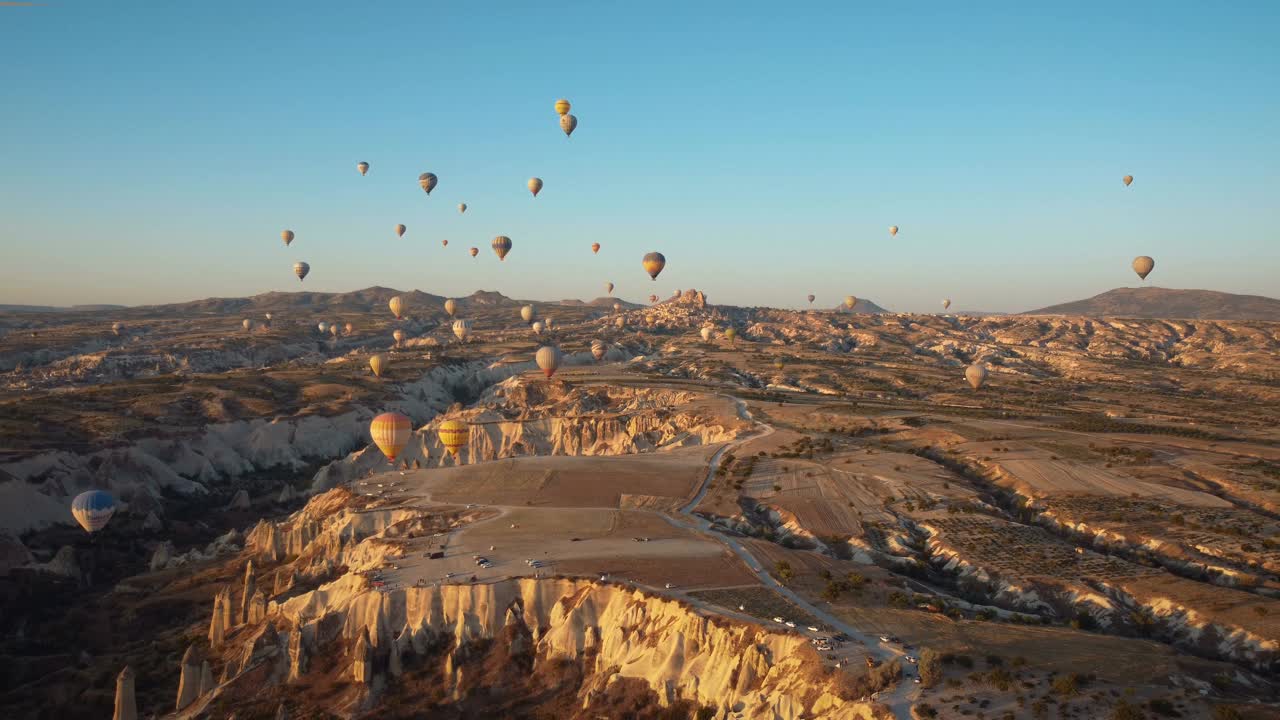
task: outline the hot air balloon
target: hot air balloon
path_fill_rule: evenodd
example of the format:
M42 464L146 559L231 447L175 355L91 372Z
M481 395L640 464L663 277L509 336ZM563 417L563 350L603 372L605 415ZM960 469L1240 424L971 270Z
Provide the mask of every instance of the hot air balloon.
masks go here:
M784 367L784 363L780 360L776 360L774 364L775 368L781 371Z
M543 186L543 181L539 178L533 177L529 179L527 184L528 188L535 198L542 188Z
M891 236L896 236L899 230L898 226L894 225L889 227L889 232Z
M592 341L591 346L591 354L596 361L602 360L605 356L607 352L607 345L601 340L597 339Z
M469 254L474 258L478 256L479 250L477 247L471 247L469 250Z
M625 328L625 317L620 316L615 319L615 326L620 329Z
M250 318L246 318L242 320L242 325L245 331L251 331L253 327L253 322Z
M845 297L844 302L845 307L849 309L853 309L857 302L857 298L851 295Z
M107 492L100 490L91 490L77 495L73 500L71 506L71 512L74 518L83 529L90 533L96 532L106 526L115 511L117 505L113 496Z
M600 243L594 242L591 247L593 254L598 254L601 247Z
M444 306L445 310L451 317L455 315L457 305L454 299L450 298L445 301Z
M652 304L657 302L659 298L656 294L651 294L648 299L651 303Z
M465 203L461 203L457 206L460 214L461 214L465 213L467 209L467 205Z
M111 329L114 335L119 336L122 332L124 328L123 324L119 322L114 322L111 327Z
M612 308L615 313L622 311L622 307L621 303L617 302L614 302Z
M293 267L295 275L299 278L302 282L309 273L310 269L309 264L305 262L296 262Z
M393 338L397 347L401 345L406 335L403 329L397 328L393 333Z
M362 162L358 163L357 167L359 171L362 176L366 175L368 171L370 166L368 162Z
M452 456L457 457L459 451L468 444L470 429L466 422L454 419L442 422L438 428L438 436L441 443Z
M442 247L447 247L449 243L448 239L444 239L440 242L442 243Z
M318 331L323 334L328 332L328 323L324 321L320 321L317 325Z
M655 251L649 253L644 256L642 263L645 270L651 277L651 279L656 281L657 276L660 274L665 266L665 257L660 253Z
M611 282L606 282L605 287L607 294L612 295L615 285Z
M576 128L578 124L577 118L573 115L567 114L560 118L560 127L567 137L570 137Z
M983 385L988 376L988 372L985 366L976 362L965 369L965 378L973 389L977 390Z
M265 319L269 322L271 321L273 317L272 313L269 312L264 315Z
M811 304L815 301L816 297L814 294L810 294L806 297L810 305Z
M713 333L713 328L705 326L700 330L701 337L704 342L708 342L711 340Z
M730 341L731 345L736 344L736 339L737 333L735 329L731 327L724 332L724 336Z
M344 326L344 330L347 335L349 335L353 333L354 326L351 322L347 322Z
M386 367L388 363L387 358L381 354L373 354L369 360L369 366L376 377L381 377L383 371Z
M1130 186L1134 179L1132 175L1127 175L1122 178L1124 186Z
M429 195L431 191L435 188L438 182L437 176L429 172L424 172L419 177L419 183L421 188Z
M520 317L526 322L532 321L535 313L534 305L525 305L520 310Z
M1154 259L1148 256L1139 256L1133 260L1132 268L1143 281L1154 268Z
M544 329L551 330L553 326L553 321L551 317L547 317L543 319Z
M397 319L401 319L406 305L405 301L401 296L397 295L392 297L389 301L389 308L393 314Z
M452 327L453 332L459 341L465 342L471 331L471 324L470 320L462 319L454 320Z
M339 333L339 325L335 322L330 324L330 333L335 339Z
M285 229L287 230L282 231L281 236L284 243L288 247L295 237L295 233L291 230Z
M393 462L407 443L412 433L412 427L411 420L406 416L396 412L388 412L379 415L372 420L370 430L373 441L388 459L389 464Z
M949 308L951 304L951 300L949 299L944 299L942 302L942 307L943 305L944 310L949 309Z
M558 115L563 116L569 113L571 106L570 102L566 99L563 98L556 101L555 105L555 109Z
M399 237L403 237L407 229L404 224L397 224L395 228L396 233Z
M506 236L497 236L492 240L491 247L501 260L505 260L505 258L512 248L512 242L510 238Z
M536 321L532 323L531 328L535 335L539 335L544 331L545 325L543 321Z
M549 378L555 373L559 366L562 359L561 351L556 346L543 346L536 351L535 361L539 368L542 369L546 377Z

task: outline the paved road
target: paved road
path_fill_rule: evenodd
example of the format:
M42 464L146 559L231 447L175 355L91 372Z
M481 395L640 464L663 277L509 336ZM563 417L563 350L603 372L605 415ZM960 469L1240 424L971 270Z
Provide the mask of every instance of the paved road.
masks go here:
M742 419L754 422L762 431L738 439L722 448L712 457L702 486L691 502L680 508L679 516L663 515L666 520L677 527L702 533L715 539L735 553L763 585L773 590L830 627L860 642L869 654L882 662L905 657L905 651L882 643L878 637L851 626L832 614L817 607L773 578L755 557L734 538L715 531L711 521L692 512L705 496L726 451L772 434L775 429L770 425L754 420L743 401L737 398L729 398L734 401ZM910 708L919 698L921 687L903 679L890 694L881 695L877 700L890 708L897 719L911 720ZM904 669L912 667L903 660Z

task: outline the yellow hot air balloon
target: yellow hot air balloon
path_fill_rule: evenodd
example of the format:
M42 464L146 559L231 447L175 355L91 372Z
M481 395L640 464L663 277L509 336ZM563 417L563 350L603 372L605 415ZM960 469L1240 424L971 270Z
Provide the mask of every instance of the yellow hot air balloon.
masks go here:
M1123 177L1123 183L1126 187L1130 185L1134 179L1132 175L1127 175Z
M253 329L253 322L250 318L246 318L242 320L242 325L245 331L250 331Z
M542 321L536 321L532 323L531 328L535 335L540 335L543 331L546 324Z
M1154 259L1148 256L1139 256L1132 261L1132 268L1143 281L1154 268Z
M601 247L601 244L597 242L592 242L591 247L593 254L598 254Z
M561 98L555 102L555 109L558 115L563 116L569 113L571 106L570 102L566 99Z
M708 342L711 340L713 333L713 327L705 326L700 329L700 336L704 342Z
M295 237L295 233L291 230L286 229L282 231L281 236L284 243L288 247Z
M381 377L384 369L388 366L388 360L383 354L375 354L370 357L369 362L370 368L376 377Z
M527 184L528 188L535 198L543 187L543 181L537 177L533 177L528 180Z
M849 309L853 309L857 302L857 298L851 295L845 297L844 302L845 307Z
M645 270L651 277L651 279L656 281L657 276L661 273L665 266L665 257L660 253L655 251L649 253L644 256L642 263Z
M406 335L404 330L397 328L393 333L393 338L397 347L401 345L404 340Z
M309 264L305 262L296 262L293 269L295 274L302 282L309 273L310 269Z
M453 332L459 341L465 342L471 331L471 321L464 319L459 319L454 321L452 328Z
M407 229L404 224L397 224L395 228L396 233L399 237L403 237Z
M774 365L776 369L781 370L784 368L784 363L780 360L776 360L778 361L775 361Z
M615 326L620 329L625 328L625 317L620 316L615 319Z
M532 321L535 313L534 305L524 305L520 311L520 316L526 323Z
M354 325L350 322L344 323L344 330L347 335L353 334Z
M615 285L611 282L605 282L605 288L608 295L612 295Z
M965 377L973 389L977 390L983 385L987 378L988 372L985 366L979 363L975 363L966 368L965 373Z
M468 444L470 432L470 428L468 424L462 421L454 419L442 422L438 428L438 436L441 443L452 456L457 457L460 450Z
M469 253L473 258L478 256L479 250L477 247L472 247L469 249Z
M358 170L362 176L366 175L370 167L369 163L361 161L357 166Z
M373 441L388 459L389 464L393 462L407 444L412 433L412 427L411 420L405 415L395 412L386 412L375 417L371 423L370 430Z
M442 247L447 247L449 243L450 242L446 239L441 240Z
M437 176L429 172L425 172L420 175L419 180L420 187L429 195L439 182Z
M461 203L457 206L460 214L461 214L465 213L467 209L467 205L465 203Z
M406 303L401 296L397 295L392 297L389 301L388 305L394 316L398 319L402 318Z
M111 327L111 329L114 335L119 336L122 332L125 326L120 322L114 322Z
M731 345L736 344L736 340L737 334L736 329L731 327L724 332L724 336L730 341Z
M457 305L454 299L450 298L445 301L444 306L445 310L451 317L455 315Z
M891 236L897 236L899 228L895 225L889 227L889 232Z
M571 114L565 114L560 119L560 127L567 137L571 137L578 124L577 118Z
M543 370L546 377L549 378L557 371L562 359L562 353L556 346L543 346L536 352L535 361L538 367Z
M506 256L510 251L512 247L512 242L510 238L506 236L496 236L490 245L499 258L504 261Z
M943 305L944 310L949 309L949 308L951 304L951 300L949 299L944 299L942 302L942 307Z

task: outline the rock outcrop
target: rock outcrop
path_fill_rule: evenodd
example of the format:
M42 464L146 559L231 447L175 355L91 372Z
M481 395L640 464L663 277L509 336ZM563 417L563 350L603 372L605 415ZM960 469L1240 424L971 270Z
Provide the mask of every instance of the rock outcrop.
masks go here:
M201 660L194 645L191 645L186 651L181 661L178 691L175 705L175 709L180 711L186 708L199 697L201 684Z
M131 667L127 666L117 676L112 720L138 720L135 692L135 674Z

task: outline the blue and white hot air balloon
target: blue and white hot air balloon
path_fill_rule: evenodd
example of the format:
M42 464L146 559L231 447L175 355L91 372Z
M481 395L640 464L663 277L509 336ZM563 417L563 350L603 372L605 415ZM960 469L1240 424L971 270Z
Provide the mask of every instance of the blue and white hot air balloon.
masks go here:
M71 511L77 522L87 531L92 533L102 529L108 522L116 510L117 504L113 496L105 491L97 490L92 490L80 494L72 502Z

